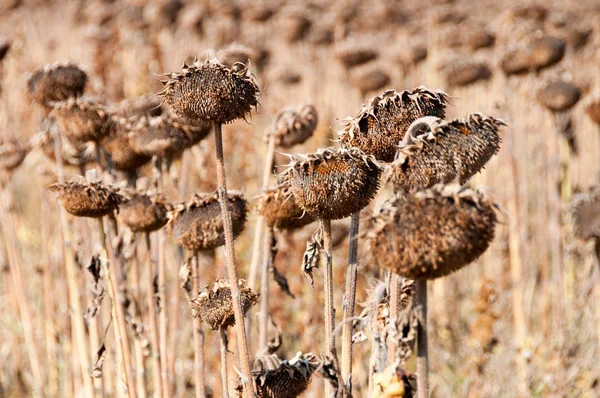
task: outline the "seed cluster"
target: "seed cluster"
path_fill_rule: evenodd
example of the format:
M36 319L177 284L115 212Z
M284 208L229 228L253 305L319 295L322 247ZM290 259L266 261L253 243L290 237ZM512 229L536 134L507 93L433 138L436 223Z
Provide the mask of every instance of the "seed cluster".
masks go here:
M442 92L433 92L421 87L410 91L403 91L399 93L394 91L386 91L382 94L371 99L363 106L357 116L347 121L345 128L339 134L340 143L344 147L356 147L380 161L391 162L394 158L398 144L402 139L411 123L424 116L435 116L441 118L445 117L445 107L449 97Z
M190 300L189 304L194 316L199 318L208 324L212 330L217 330L235 325L235 321L230 284L227 280L219 279L211 286L206 286L204 290L199 293L197 297ZM246 287L244 280L239 280L239 283L242 307L244 314L259 301L259 294Z
M79 142L86 142L90 141L97 142L108 136L115 126L115 124L111 116L104 107L90 99L80 98L69 98L67 101L55 103L50 115L56 122L61 132L70 139Z
M468 116L461 120L444 121L433 117L428 117L417 120L409 128L405 137L398 147L398 153L395 161L386 168L386 179L405 191L412 192L418 189L429 188L438 183L448 183L454 180L460 170L460 183L463 184L482 169L487 162L498 152L501 140L499 134L499 128L506 124L501 120L477 113Z
M274 120L273 127L268 135L274 137L276 145L285 148L289 148L295 145L301 144L311 137L317 127L318 119L318 115L315 107L311 104L302 105L298 110L291 108L285 108L279 111Z
M94 218L101 217L116 211L124 199L117 191L117 189L92 182L81 183L73 182L62 183L53 184L48 187L50 191L58 193L58 198L67 212L78 217L90 217Z
M301 228L313 222L314 218L301 209L296 202L291 191L290 183L284 183L274 188L264 191L260 198L258 204L258 211L265 219L266 224L271 228L276 228L282 230L292 230Z
M581 97L581 90L576 86L570 83L561 81L555 81L545 84L544 86L538 93L537 100L545 107L551 111L556 112L560 112L569 110L578 102Z
M33 73L33 75L29 78L27 83L29 94L34 101L41 105L48 106L53 102L66 100L73 97L78 97L83 94L87 81L87 74L83 71L73 64L58 64L47 65Z
M166 203L155 196L150 196L146 194L134 193L127 198L119 207L119 219L134 232L151 232L162 228L168 221L167 213L168 209Z
M225 124L244 117L250 112L251 108L258 105L257 97L259 93L259 89L254 81L248 74L246 67L238 68L239 63L234 65L231 69L223 65L215 58L202 63L198 61L191 65L184 65L181 72L165 74L168 80L163 82L164 86L159 93L179 116L193 120Z
M488 247L494 237L495 225L497 221L494 204L481 194L467 189L448 188L437 187L402 198L394 195L374 219L374 227L367 233L367 246L377 264L407 278L414 279L435 279L449 274L476 260Z
M218 195L215 193L202 195L196 194L188 204L180 204L169 215L168 229L176 239L179 245L191 251L209 250L225 245L225 239ZM228 197L233 227L234 239L243 231L245 225L247 209L247 204L241 194L229 191Z
M326 148L312 154L302 155L293 159L284 175L284 179L290 183L292 192L297 203L301 208L316 219L338 219L347 217L365 207L375 196L379 187L379 179L381 172L381 168L375 159L371 156L366 155L356 148L344 149Z

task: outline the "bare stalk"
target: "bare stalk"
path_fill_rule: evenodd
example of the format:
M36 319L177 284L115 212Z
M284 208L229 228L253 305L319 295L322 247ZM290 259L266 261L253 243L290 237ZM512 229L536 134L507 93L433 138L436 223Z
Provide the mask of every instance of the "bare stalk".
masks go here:
M198 317L194 317L193 320L194 356L194 370L195 392L196 398L201 398L205 397L204 362L204 335L202 331L201 319ZM200 287L199 269L200 261L198 252L196 252L192 259L192 297L197 297Z
M146 378L146 370L142 344L141 340L138 338L134 338L134 350L137 376L136 380L137 394L141 397L147 397ZM140 276L140 268L137 256L134 256L131 272L133 289L132 294L134 298L134 309L136 318L141 319L142 313L140 287L141 289Z
M228 348L227 331L225 327L221 327L220 330L220 345L221 365L222 398L228 398L229 394L228 393L228 387L227 356Z
M263 267L261 277L261 293L259 334L259 351L265 349L268 344L269 296L269 278L270 272L273 262L273 258L271 250L273 234L272 228L268 228L264 237L263 257Z
M123 363L124 371L123 380L126 384L126 387L129 397L136 397L135 384L132 372L132 367L131 352L127 336L126 323L123 307L119 301L117 296L118 288L118 278L114 262L108 260L108 252L106 242L106 235L102 218L98 218L98 229L102 246L101 255L101 262L107 285L109 296L111 300L111 309L113 320L113 329Z
M324 308L325 330L325 352L328 354L336 355L335 348L335 337L334 333L335 321L335 311L333 301L334 296L333 289L333 280L332 257L333 253L331 241L331 221L328 219L321 220L321 225L323 233L323 241L325 261L324 280L324 295L325 299ZM325 396L331 396L331 385L327 381L325 384Z
M429 372L428 349L427 324L427 281L424 279L418 279L415 286L417 307L416 307L419 324L417 334L417 390L418 398L429 398Z
M146 300L148 311L150 341L152 353L154 392L155 397L161 397L163 389L162 378L159 343L159 334L156 317L156 305L154 297L154 274L152 260L151 244L150 233L144 233L146 246L148 268L144 273L146 277L146 283L147 287L146 292Z
M389 320L388 345L388 363L391 364L396 360L396 353L397 345L395 341L391 341L395 334L391 331L396 328L397 319L400 308L400 301L402 282L402 278L398 275L392 274L390 284L389 309L390 309Z
M342 377L348 393L352 394L352 358L353 354L352 335L353 329L351 320L354 316L356 295L358 263L358 235L360 223L359 212L352 214L349 234L348 261L345 292L343 300L343 315L342 354Z
M241 301L241 295L238 283L238 278L234 244L231 214L227 192L221 125L218 123L213 123L215 138L217 165L218 191L225 237L226 256L229 280L231 286L233 307L234 311L238 348L243 379L242 381L246 397L254 398L255 394L255 390L250 367L250 358L244 322L244 316Z
M164 231L160 230L157 232L158 236L158 294L160 305L158 309L159 311L159 346L161 367L162 389L164 398L170 397L168 370L167 355L167 332L168 320L166 310L166 274L165 255L164 251L165 241Z

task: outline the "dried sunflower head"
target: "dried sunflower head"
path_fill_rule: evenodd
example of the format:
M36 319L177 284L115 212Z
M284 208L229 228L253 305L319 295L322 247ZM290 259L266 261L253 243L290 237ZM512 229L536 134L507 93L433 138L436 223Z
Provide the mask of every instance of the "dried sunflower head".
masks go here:
M34 72L27 82L29 94L34 101L41 105L48 106L53 102L66 100L73 97L78 97L82 95L86 86L87 78L86 73L73 64L68 63L66 64L56 63L58 64L46 65L40 69Z
M151 232L162 228L168 221L167 213L169 209L168 204L162 200L162 198L155 195L150 195L142 193L134 193L126 196L125 200L121 204L119 210L119 219L134 232Z
M367 247L377 264L407 278L414 279L435 279L449 274L474 261L486 251L494 237L496 220L495 205L483 195L468 189L463 189L453 186L437 186L432 189L418 192L403 198L394 195L374 218L374 226L367 234Z
M67 101L55 103L53 108L49 116L55 120L60 130L65 136L74 141L81 142L86 142L90 141L97 142L101 140L108 135L115 127L115 123L108 111L101 105L90 99L78 98L69 98Z
M358 41L356 38L351 40L348 40L341 44L335 49L334 54L335 58L339 60L346 68L352 68L375 59L379 56L379 53L376 46L369 45L368 43Z
M144 155L135 151L130 143L129 133L130 129L128 124L123 121L115 121L115 127L111 133L101 141L101 146L111 158L113 168L120 171L133 171L149 162L151 160L151 156Z
M577 237L581 239L600 238L600 187L596 186L585 192L575 195L571 203L570 209L574 225L574 231Z
M231 285L227 280L219 279L211 286L207 286L199 293L197 297L190 300L189 304L194 316L199 318L208 324L213 331L235 325L235 320L232 300ZM246 287L244 280L238 280L241 296L240 298L244 314L259 301L259 294Z
M523 48L515 47L507 50L503 55L500 61L500 67L505 75L519 75L527 73L529 70L529 60L527 52Z
M350 73L349 82L352 86L358 89L363 95L369 92L380 90L390 83L390 77L383 66L368 64L363 66L362 66L355 69Z
M600 125L600 92L593 95L586 100L584 108L586 113L594 123Z
M115 108L113 113L117 116L125 118L138 117L146 116L147 117L153 117L160 116L165 110L162 106L162 102L160 98L153 94L148 94L132 99L122 100Z
M412 122L424 116L434 116L442 118L445 116L445 107L449 97L442 92L433 92L422 87L408 91L403 91L399 93L390 90L369 100L355 117L348 120L344 130L339 133L338 137L343 147L356 147L380 161L389 162L393 160L396 152L397 146L404 136L406 131Z
M581 90L576 86L570 83L562 81L553 81L545 84L538 93L537 98L542 105L551 111L556 112L566 111L572 108L579 100L581 96Z
M229 68L231 68L237 63L241 63L247 67L250 65L250 61L255 57L253 50L243 45L236 43L232 43L217 52L216 57L220 63Z
M281 360L275 355L269 355L259 356L255 359L252 370L252 374L254 379L257 391L257 396L261 398L295 398L302 394L307 388L311 381L313 372L320 366L320 362L312 353L302 354L298 352L295 357L289 360ZM236 389L240 398L244 388L240 385Z
M101 217L116 211L123 200L117 189L103 185L97 182L88 182L82 183L72 182L68 182L63 184L58 183L48 186L49 191L58 192L58 198L67 212L78 217L90 217L94 218Z
M460 169L460 183L463 184L482 169L485 165L499 150L501 140L499 134L499 128L506 124L501 120L478 113L466 116L463 120L444 121L438 118L428 117L416 120L409 128L405 137L399 145L396 159L386 169L386 179L405 191L409 192L424 188L429 188L438 183L448 183L454 180Z
M375 159L371 156L366 155L357 148L342 149L326 148L314 153L294 158L284 174L284 180L288 182L297 204L305 211L316 219L338 219L347 217L367 206L375 196L379 187L379 179L381 172L381 168Z
M529 57L530 69L536 71L552 66L561 61L564 56L566 49L565 39L546 36L533 41L527 46L527 50Z
M0 140L0 171L8 172L10 173L20 166L31 149L27 143L23 143L13 139L7 140Z
M179 154L185 149L192 146L207 136L210 132L210 125L203 122L192 124L187 121L168 115L161 115L163 116L149 118L142 117L132 124L129 139L130 144L134 151L141 155L150 156L156 156L167 158L175 156Z
M318 115L315 107L311 104L304 104L297 109L289 108L285 108L279 111L276 116L271 130L268 135L274 137L276 144L281 147L289 148L295 145L301 144L310 138L316 129L318 121Z
M222 64L216 58L203 62L196 61L191 65L184 65L181 72L165 74L168 79L163 82L164 86L159 93L179 116L192 120L225 124L246 116L252 108L258 105L257 97L260 92L253 78L249 75L246 67L242 64L238 63L229 68Z
M446 67L444 69L446 83L452 87L456 87L467 86L482 80L488 80L491 76L491 70L486 63L473 60L460 59L451 63Z
M61 137L61 144L60 153L63 165L80 166L96 162L95 148L95 144L90 142L84 143L74 142L65 137ZM58 126L53 118L48 117L44 120L41 133L37 134L34 139L41 148L43 152L51 161L56 162L55 143L55 134L58 134Z
M258 212L265 217L266 224L271 228L276 228L284 230L292 230L301 228L313 222L313 218L298 206L291 192L290 183L283 183L274 188L266 190L259 198L258 207Z
M169 215L168 230L176 239L178 244L190 251L209 250L225 245L225 239L218 194L213 194L195 195L189 203L177 205ZM228 197L232 220L234 239L243 231L245 225L247 209L247 203L240 193L229 191Z

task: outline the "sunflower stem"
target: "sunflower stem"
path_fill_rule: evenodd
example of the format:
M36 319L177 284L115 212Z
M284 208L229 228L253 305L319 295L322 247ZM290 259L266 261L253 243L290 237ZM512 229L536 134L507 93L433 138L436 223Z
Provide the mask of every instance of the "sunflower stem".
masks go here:
M358 258L358 236L360 221L360 212L356 212L352 214L349 232L348 262L346 280L346 289L343 301L343 311L344 313L342 343L342 377L348 393L352 394L352 364L353 348L352 337L353 333L352 321L350 321L354 316L357 284Z
M228 347L227 336L227 332L226 327L221 327L219 332L220 338L220 345L221 365L222 398L228 398L229 394L228 393L228 388L227 355Z
M140 338L134 337L134 347L135 363L137 375L136 383L137 393L139 397L147 397L147 379L145 363L143 352L142 343ZM131 269L132 281L132 295L134 299L133 309L135 311L133 315L136 318L141 319L142 314L140 289L141 285L140 278L140 266L136 255L134 257Z
M244 316L241 301L241 295L238 280L231 215L227 192L225 166L224 162L221 124L217 123L213 123L215 139L219 199L225 237L226 256L229 280L231 286L237 341L243 379L244 392L246 397L252 398L256 395L250 366L250 358L245 327Z
M326 355L330 354L336 357L335 346L335 338L334 334L335 318L335 311L333 303L334 294L333 289L332 249L331 236L331 221L328 219L321 220L321 225L323 233L323 241L325 261L324 278L324 294L325 300L324 307L325 329L325 349ZM332 389L330 383L326 382L325 385L325 396L327 397L331 396Z
M429 398L429 371L428 348L427 325L427 280L423 279L418 279L416 282L416 299L417 305L416 310L419 321L419 324L417 332L417 390L418 398Z
M154 295L154 272L152 260L151 242L150 233L144 233L146 248L146 255L148 262L148 269L144 273L146 276L146 282L147 286L146 293L146 300L148 308L148 321L151 347L152 353L154 387L154 397L161 397L163 389L161 374L162 376L159 342L159 334L156 317L156 305Z
M259 351L266 350L268 345L268 331L269 309L269 279L270 271L273 262L273 258L271 250L273 234L273 229L268 227L264 236L263 259L263 265L261 277L261 288L260 295L261 299L260 310L259 339Z
M194 356L194 371L195 393L196 398L201 398L205 397L204 362L204 335L202 331L202 326L200 317L194 317L193 320ZM197 297L200 287L199 272L200 260L198 251L196 251L193 256L191 266L192 270L192 292L191 297Z
M394 333L396 328L396 324L400 307L400 301L402 282L402 278L398 275L392 274L391 276L389 298L389 307L390 311L389 315L388 348L388 364L392 364L396 359L397 344L394 340Z

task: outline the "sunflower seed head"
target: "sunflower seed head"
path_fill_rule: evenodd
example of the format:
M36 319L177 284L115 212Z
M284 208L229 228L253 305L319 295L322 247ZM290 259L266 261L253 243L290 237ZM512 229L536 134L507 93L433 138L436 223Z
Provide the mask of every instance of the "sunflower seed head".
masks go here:
M474 60L458 59L444 68L445 79L447 84L452 87L458 87L467 86L482 80L487 80L491 77L492 71L486 63Z
M570 211L573 219L574 227L574 231L577 237L581 239L600 238L600 187L596 186L585 192L580 193L574 196L570 206Z
M108 136L103 139L100 144L105 151L110 156L113 168L120 171L133 171L149 162L152 157L136 152L131 145L129 136L130 128L126 124L121 121L115 121L115 127Z
M546 83L538 93L537 96L538 102L551 111L556 112L561 112L569 110L578 102L581 97L581 90L576 86L570 83L562 81L552 81Z
M53 103L53 108L49 116L54 119L61 133L71 140L82 143L91 141L98 142L111 133L115 127L115 122L105 107L98 103L93 99L80 97L81 98L70 98L62 102Z
M419 87L410 91L395 92L390 90L369 100L355 117L346 121L346 126L338 135L342 147L356 147L380 161L389 162L393 160L396 152L397 146L404 136L407 129L413 121L425 116L434 116L442 118L445 116L445 107L448 101L448 96L444 93L439 91L435 92L430 91L423 87Z
M53 102L66 100L72 97L78 97L83 94L87 81L87 74L74 64L68 63L54 63L56 64L47 65L36 71L29 77L27 83L29 94L34 101L41 105L48 106Z
M285 148L289 148L295 145L302 144L312 136L318 124L318 115L315 107L311 104L300 105L297 109L291 108L285 108L280 110L277 114L273 123L273 126L268 134L269 137L273 137L277 145Z
M260 196L258 204L258 211L265 219L266 224L271 228L276 228L284 230L292 230L301 228L313 222L313 218L299 207L295 200L291 191L291 187L289 183L283 183L274 188L267 190Z
M169 209L169 205L159 196L136 192L126 195L126 198L120 206L119 210L119 219L134 232L151 232L162 228L168 221L167 213Z
M95 218L104 216L118 210L118 208L124 199L118 192L117 194L118 189L103 185L98 182L88 182L82 183L72 182L68 182L63 184L58 183L48 186L49 190L58 194L58 198L67 212L78 217L90 217Z

